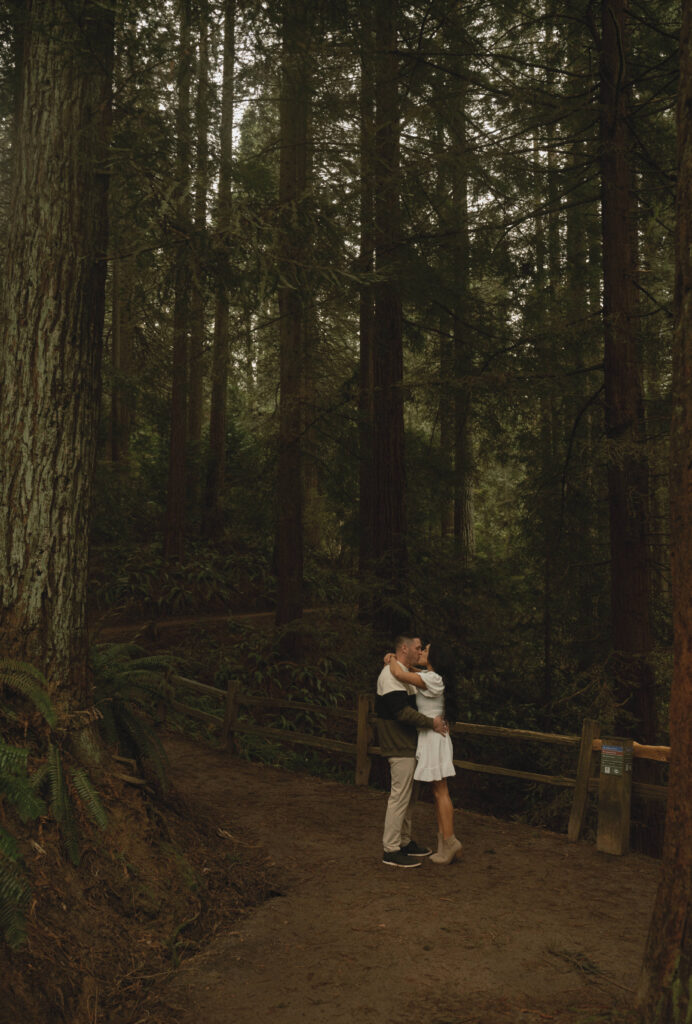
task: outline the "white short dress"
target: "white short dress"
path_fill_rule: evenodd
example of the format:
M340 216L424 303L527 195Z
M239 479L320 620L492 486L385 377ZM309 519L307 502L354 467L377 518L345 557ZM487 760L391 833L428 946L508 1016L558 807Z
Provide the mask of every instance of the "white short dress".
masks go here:
M426 781L439 780L456 774L453 762L453 748L450 734L444 736L431 729L424 729L418 731L417 764L414 775L415 780ZM418 711L431 718L444 714L444 683L442 677L430 669L419 673L426 685L426 689L416 688L416 702Z

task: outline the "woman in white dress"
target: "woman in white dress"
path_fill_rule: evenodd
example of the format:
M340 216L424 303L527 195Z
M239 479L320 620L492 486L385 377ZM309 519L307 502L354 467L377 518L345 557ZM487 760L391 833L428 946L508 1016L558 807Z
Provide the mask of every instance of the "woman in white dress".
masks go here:
M434 863L449 864L461 855L462 845L454 835L453 808L446 779L456 774L453 763L453 751L451 737L426 729L418 732L417 761L414 779L432 783L438 826L438 850L429 858ZM442 645L435 643L426 647L422 653L422 671L409 672L398 662L393 654L386 655L385 659L392 673L398 680L416 688L416 702L418 711L428 716L443 715L450 725L456 720L457 712L455 665L451 652Z

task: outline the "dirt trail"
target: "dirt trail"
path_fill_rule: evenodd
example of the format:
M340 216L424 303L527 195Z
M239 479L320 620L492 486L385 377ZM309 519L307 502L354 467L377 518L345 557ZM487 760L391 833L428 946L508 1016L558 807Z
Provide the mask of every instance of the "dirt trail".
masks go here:
M638 855L609 859L588 843L571 844L562 836L458 810L456 831L464 843L463 861L446 869L425 862L420 869L403 871L381 865L381 833L386 793L283 772L241 761L178 738L167 741L176 786L238 840L238 856L271 858L283 894L265 903L181 967L160 993L162 1021L179 1024L254 1024L270 1020L279 1024L344 1024L355 1021L383 1024L490 1024L629 1020L627 1005L636 981L658 874L658 863ZM436 832L432 806L420 803L416 816L416 838L430 842Z

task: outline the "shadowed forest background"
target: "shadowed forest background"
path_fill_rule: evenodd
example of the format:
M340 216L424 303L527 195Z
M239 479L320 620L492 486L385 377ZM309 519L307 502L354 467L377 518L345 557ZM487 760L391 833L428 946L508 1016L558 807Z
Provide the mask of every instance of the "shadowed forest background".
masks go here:
M464 678L463 720L577 734L585 717L599 720L603 734L667 745L673 641L669 472L673 376L677 129L681 10L667 1L429 0L425 3L210 0L102 3L11 2L0 15L0 259L2 266L2 644L5 736L22 738L12 700L32 700L52 732L47 757L53 783L64 775L98 819L87 768L97 778L100 743L115 743L122 721L97 741L89 708L115 708L124 672L165 676L173 656L180 672L215 686L236 675L253 695L294 694L326 704L345 704L373 685L383 652L401 630L452 644ZM540 787L479 780L470 798L476 808L563 829L570 801ZM184 617L177 635L149 646L159 660L134 664L147 651L103 646L108 627ZM658 808L635 807L633 837L640 850L660 855L664 820ZM204 616L272 612L275 628L203 625ZM325 773L320 759L261 747L252 756ZM505 754L512 767L558 769L549 756L524 747ZM641 777L663 783L665 768L652 764ZM124 751L137 753L133 723ZM19 863L9 839L3 856Z

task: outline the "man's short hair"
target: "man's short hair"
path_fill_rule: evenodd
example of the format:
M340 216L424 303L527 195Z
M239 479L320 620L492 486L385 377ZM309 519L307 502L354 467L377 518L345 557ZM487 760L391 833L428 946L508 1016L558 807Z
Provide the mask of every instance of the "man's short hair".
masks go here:
M408 646L412 644L415 638L411 636L401 634L397 636L394 641L394 650L396 651L403 646Z

